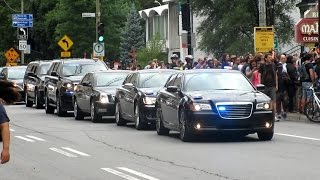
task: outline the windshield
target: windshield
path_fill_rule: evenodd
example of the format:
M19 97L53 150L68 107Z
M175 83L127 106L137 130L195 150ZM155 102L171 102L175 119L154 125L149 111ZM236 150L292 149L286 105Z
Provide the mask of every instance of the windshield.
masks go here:
M243 75L236 73L201 73L202 72L195 74L187 74L185 80L185 85L184 87L185 91L198 91L217 90L228 90L249 91L253 91L254 89L252 85L249 82Z
M123 82L127 75L127 73L105 73L103 74L98 74L96 77L96 81L95 85L96 87L113 86L120 86Z
M43 64L40 66L40 70L39 75L46 75L48 70L49 70L51 64L47 63L45 64Z
M95 72L103 70L107 70L107 68L101 63L95 63L93 64L64 64L63 67L63 75L66 76L83 76L88 73L91 72Z
M12 68L8 69L8 79L23 79L25 74L26 68Z
M139 82L140 88L152 88L163 87L165 84L167 80L172 73L167 73L169 72L163 73L159 72L161 73L144 73L140 74L140 84Z

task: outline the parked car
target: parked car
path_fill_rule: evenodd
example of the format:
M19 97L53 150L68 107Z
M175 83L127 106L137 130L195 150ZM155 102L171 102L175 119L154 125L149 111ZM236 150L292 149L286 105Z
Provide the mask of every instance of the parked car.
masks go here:
M58 116L63 116L67 114L67 111L73 111L73 103L72 99L74 94L74 86L78 85L83 76L90 72L103 71L108 69L106 65L103 61L98 60L86 59L65 59L61 60L54 61L49 69L48 74L45 79L45 109L46 113L53 114L56 108Z
M21 100L24 100L25 94L23 84L23 80L27 66L11 66L9 67L3 67L3 68L0 74L0 79L6 80L14 82L15 86L17 90L20 94L21 96Z
M32 107L34 103L37 109L43 108L44 102L44 81L48 71L52 63L52 61L46 60L40 60L36 61L33 61L28 64L24 78L23 82L24 86L25 94L25 103L27 107Z
M157 122L156 127L158 135L167 135L172 130L180 132L180 137L182 141L191 141L197 135L212 132L233 132L245 135L254 133L258 134L259 139L264 140L271 140L274 133L274 117L272 107L270 103L270 98L253 87L247 78L238 71L222 70L191 70L189 71L183 71L170 77L167 82L164 89L159 92L156 103L157 113ZM264 86L259 84L258 90L262 90Z
M118 88L116 92L116 115L115 113L116 120L116 124L119 126L125 125L128 121L135 122L135 126L137 130L143 129L149 124L154 125L156 117L156 111L155 107L156 97L158 90L164 86L168 77L169 77L176 72L176 70L162 69L153 69L151 70L143 70L130 73L126 78L121 87Z
M92 122L98 122L102 120L102 116L115 116L115 106L114 99L116 91L116 88L122 84L127 75L131 71L120 71L122 70L116 71L112 70L112 71L89 73L85 75L79 85L76 86L74 96L74 116L76 120L80 120L84 119L84 116L89 115L91 118Z

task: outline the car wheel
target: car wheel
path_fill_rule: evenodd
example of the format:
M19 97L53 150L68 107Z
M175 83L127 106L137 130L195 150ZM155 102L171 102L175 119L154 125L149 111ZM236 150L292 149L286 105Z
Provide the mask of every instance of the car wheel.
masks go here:
M139 105L136 105L135 108L134 118L135 120L135 127L137 130L141 130L145 129L145 127L146 125L142 116L143 116L140 112Z
M169 129L164 127L163 122L163 117L162 112L160 107L157 107L157 115L156 126L156 130L158 135L169 135L170 130Z
M48 114L53 114L54 112L54 108L53 107L49 105L49 100L47 96L45 98L45 112Z
M59 95L57 95L56 106L57 111L57 115L61 117L65 116L67 113L67 112L62 110L61 104L61 100Z
M185 111L182 109L180 112L180 119L179 123L180 135L180 139L184 142L189 142L193 140L194 138L194 137L186 121L187 120L185 115Z
M33 101L30 101L28 95L26 91L25 96L25 103L26 107L32 107L33 105Z
M35 93L35 105L37 109L39 109L43 108L43 105L40 101L39 97L39 93L37 90Z
M83 120L84 118L84 114L83 113L78 106L76 99L74 101L74 114L75 120Z
M257 133L260 140L263 141L269 141L273 138L274 132L259 132Z
M92 100L91 105L90 110L91 108L90 112L91 116L91 121L95 123L100 122L102 119L102 115L98 114L95 107L95 102L93 101Z
M122 126L126 125L126 121L122 118L121 114L120 110L121 112L120 103L118 102L116 102L115 113L115 118L117 126Z

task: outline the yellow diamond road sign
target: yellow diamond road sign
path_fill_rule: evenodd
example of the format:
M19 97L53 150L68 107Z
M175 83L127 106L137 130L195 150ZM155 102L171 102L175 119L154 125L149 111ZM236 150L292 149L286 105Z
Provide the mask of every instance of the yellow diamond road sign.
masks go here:
M19 55L15 49L13 48L9 49L7 52L6 50L5 56L7 60L8 63L16 63L16 61L19 56Z
M73 41L66 35L64 35L62 39L58 42L58 44L64 51L68 51L72 46L73 45Z

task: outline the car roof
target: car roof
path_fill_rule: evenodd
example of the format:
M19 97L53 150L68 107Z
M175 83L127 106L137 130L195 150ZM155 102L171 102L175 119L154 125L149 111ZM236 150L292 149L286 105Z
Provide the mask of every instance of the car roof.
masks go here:
M126 70L106 70L102 71L93 72L91 73L97 75L101 74L116 73L127 73L128 74L132 71Z
M25 69L28 67L26 66L7 66L2 68L13 69Z
M240 71L236 70L220 69L193 69L191 70L179 71L185 74L203 73L240 73Z
M54 61L52 60L34 60L36 61L32 61L28 64L41 63L51 63Z
M162 72L172 72L170 73L180 72L178 70L168 69L147 69L143 70L136 71L136 72L141 73L147 73Z
M61 61L65 64L78 63L80 64L87 63L99 62L101 60L87 59L73 58L75 59L63 59L59 60ZM101 62L103 62L102 60Z

